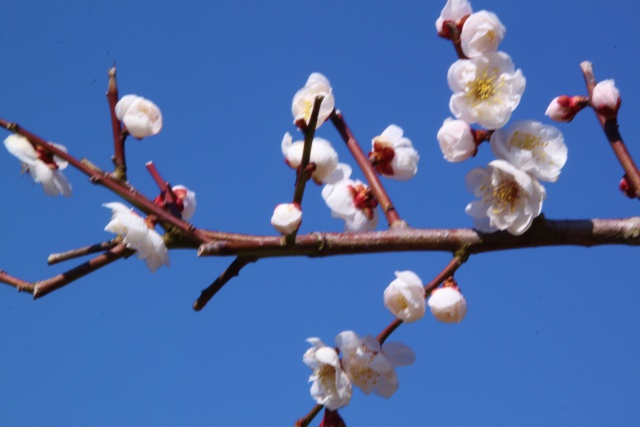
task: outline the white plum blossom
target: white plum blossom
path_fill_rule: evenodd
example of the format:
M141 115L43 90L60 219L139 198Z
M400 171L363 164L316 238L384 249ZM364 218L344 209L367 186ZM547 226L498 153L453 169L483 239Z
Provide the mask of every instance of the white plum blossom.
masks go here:
M618 89L615 85L615 81L611 79L608 80L604 80L596 84L593 90L591 98L591 103L594 109L601 113L609 115L616 115L621 103L620 93Z
M352 331L344 331L337 336L335 340L342 354L342 364L351 379L352 383L358 387L367 395L371 393L387 398L391 397L398 387L398 379L395 370L395 366L405 366L413 364L415 360L415 354L410 348L400 342L388 342L381 346L377 340L370 335L362 338Z
M397 126L392 124L385 129L382 134L372 139L372 151L369 156L378 172L384 176L399 180L407 180L413 177L417 172L417 164L419 160L419 154L413 147L411 140L403 136L403 129Z
M458 162L463 161L475 155L477 149L477 145L474 132L470 125L464 121L447 118L438 132L437 137L439 145L445 159L450 162Z
M122 237L123 241L127 247L136 251L139 259L145 260L147 266L151 272L155 272L161 265L170 266L169 260L168 251L162 237L154 230L149 228L142 217L134 213L132 209L121 203L117 202L103 204L103 206L112 210L112 218L105 228L106 231L116 234Z
M443 25L445 21L452 21L458 24L464 17L469 15L473 12L469 1L465 0L448 0L435 24L439 35L444 33Z
M190 219L195 212L196 208L196 199L195 192L191 191L186 187L182 185L176 185L172 187L172 191L178 199L178 205L182 207L181 214L182 220L186 221Z
M509 56L503 52L493 52L476 58L456 61L449 69L447 78L450 89L454 92L450 100L449 106L452 113L455 117L470 124L477 123L489 129L497 129L502 127L507 123L518 104L524 91L526 82L520 70L516 70Z
M51 156L41 150L36 150L26 137L14 134L9 136L4 140L4 144L7 150L13 155L20 160L35 182L42 184L45 194L52 196L62 195L68 197L72 195L72 186L60 170L67 168L68 162L56 156ZM66 147L58 144L52 143L52 145L66 153Z
M568 150L562 134L556 127L543 124L537 121L527 120L512 123L507 130L503 129L495 130L490 139L490 145L497 158L507 161L521 170L529 173L541 181L555 182L567 160Z
M306 340L313 346L303 354L303 362L314 371L308 380L313 383L310 391L312 396L318 404L323 405L328 409L334 411L349 404L352 393L352 384L347 374L342 369L338 355L335 349L325 345L322 341L317 338L310 338Z
M274 228L283 235L287 235L299 229L302 219L302 211L300 207L297 203L284 203L276 206L270 222Z
M462 52L469 58L474 58L490 52L496 52L504 37L506 29L494 13L483 10L472 14L468 18L464 23L460 36Z
M332 175L328 177L327 182L322 191L322 196L328 206L331 210L332 217L344 219L345 223L345 231L351 232L368 231L375 229L378 221L377 202L370 193L369 189L365 184L358 180L353 180L349 179L351 172L350 166L340 163Z
M323 183L329 175L334 172L339 162L337 153L329 141L315 136L311 145L310 162L315 164L315 169L312 175L313 180L318 183ZM288 165L294 169L300 166L302 159L304 143L303 139L292 143L292 136L287 132L284 136L281 145L282 152Z
M384 305L397 317L407 323L413 322L423 317L425 312L425 291L421 279L413 271L396 271L395 274L397 278L391 282L384 292Z
M482 232L491 232L499 230L506 230L513 235L520 235L529 229L533 220L541 213L543 200L547 197L544 188L535 178L504 160L494 160L485 168L476 168L469 172L465 180L467 189L481 199L471 202L464 211L474 219L475 228Z
M309 77L305 86L295 94L292 103L292 112L294 119L294 124L298 125L301 122L308 126L316 96L323 96L324 98L320 106L316 128L319 128L328 118L335 108L335 102L330 83L328 79L323 75L319 73L312 73Z
M161 131L163 122L160 110L153 102L137 95L124 95L118 102L115 107L115 113L117 118L123 122L129 134L138 139L157 134Z
M467 312L467 306L466 301L460 292L457 286L439 287L433 291L428 301L428 304L434 317L438 320L445 323L461 323Z

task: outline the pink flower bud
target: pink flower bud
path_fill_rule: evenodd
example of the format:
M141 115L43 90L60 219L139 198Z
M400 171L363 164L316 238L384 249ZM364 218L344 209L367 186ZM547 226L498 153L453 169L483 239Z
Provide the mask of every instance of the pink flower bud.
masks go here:
M580 111L588 105L588 101L586 98L577 96L570 97L565 95L562 95L553 99L547 109L545 115L549 116L552 120L560 122L570 122L576 115Z
M302 211L297 203L286 203L277 205L272 216L271 221L272 226L279 232L284 235L286 235L298 230L302 220Z
M603 115L609 119L615 118L620 107L621 103L620 93L615 84L614 80L610 79L599 82L595 87L592 94L591 101L592 106L598 113Z

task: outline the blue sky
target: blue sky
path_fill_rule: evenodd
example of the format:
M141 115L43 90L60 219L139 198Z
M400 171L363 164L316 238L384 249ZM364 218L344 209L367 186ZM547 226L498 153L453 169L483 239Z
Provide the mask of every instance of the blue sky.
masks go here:
M285 131L295 132L290 111L291 98L314 70L331 79L337 104L363 147L391 123L401 126L422 156L417 177L406 183L389 182L387 187L400 214L414 227L472 227L463 209L473 197L464 190L465 173L493 159L486 146L475 159L452 165L443 160L434 135L449 114L446 72L456 56L450 44L436 37L434 23L445 1L329 2L180 2L169 6L147 1L65 2L21 1L3 5L5 19L0 28L0 115L106 168L111 164L110 125L105 97L107 68L117 62L120 94L134 93L151 99L162 108L165 124L160 136L128 143L129 180L150 198L158 192L143 165L151 159L169 182L187 185L198 193L194 224L210 229L273 235L269 220L274 206L292 198L294 174L281 159L280 142ZM398 270L414 270L426 283L451 259L444 253L402 253L320 259L268 259L246 267L200 314L190 308L196 297L232 260L196 257L193 251L172 251L171 266L152 274L135 257L119 262L35 302L7 286L0 286L0 424L4 426L144 426L290 425L313 406L307 381L310 371L301 361L306 337L316 336L328 343L343 329L375 335L393 319L382 305L382 292ZM415 365L398 369L401 389L388 401L356 391L350 405L341 412L348 425L495 426L635 425L640 394L637 249L628 247L571 248L561 247L492 253L473 257L455 274L470 307L461 325L441 325L430 317L400 328L391 338L408 344L418 354ZM637 2L579 0L520 2L475 0L474 9L495 11L508 29L502 48L527 77L527 88L513 120L534 119L549 123L543 112L557 94L585 94L579 63L591 59L598 79L614 78L622 93L621 132L632 154L640 158L636 97L640 90L637 53L639 6ZM66 174L75 186L72 199L46 198L7 153L0 153L0 180L4 189L0 233L0 268L26 280L45 279L76 264L46 267L47 255L111 238L103 230L111 214L100 204L119 199L71 169ZM548 185L544 214L553 219L618 218L638 215L638 202L622 197L616 188L622 173L592 113L586 110L569 125L561 125L570 155L558 182ZM342 230L342 222L331 218L316 186L305 193L303 232ZM334 129L324 124L318 134L333 142L343 161L351 162Z

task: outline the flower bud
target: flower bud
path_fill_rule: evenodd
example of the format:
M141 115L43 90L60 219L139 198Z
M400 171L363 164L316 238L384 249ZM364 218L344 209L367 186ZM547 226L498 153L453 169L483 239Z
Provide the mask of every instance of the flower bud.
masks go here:
M577 96L570 97L562 94L561 96L554 98L549 105L545 113L548 116L553 120L560 122L570 122L576 115L580 111L588 105L588 98Z
M615 84L614 80L610 79L599 82L595 87L592 94L591 101L592 106L598 113L602 114L609 119L615 118L620 107L621 102L620 93Z
M627 197L632 198L637 198L638 196L634 188L629 181L627 175L625 174L622 178L619 185L619 188Z
M458 25L460 24L463 18L471 14L472 12L471 4L466 0L448 0L444 8L442 9L440 17L436 21L435 25L439 35L443 37L450 37L446 29L445 22L450 21Z
M346 427L345 423L337 411L332 411L328 409L325 409L324 416L320 423L318 427Z
M467 310L467 306L466 301L456 286L440 287L433 291L428 301L428 304L434 317L438 320L445 323L458 323L462 321L466 314Z
M178 204L182 206L181 214L182 220L187 221L192 217L195 212L196 207L196 203L195 192L191 191L186 187L182 185L176 185L172 187L173 194L174 193L178 200L177 199Z
M115 113L117 118L123 122L129 134L135 138L139 139L159 133L162 128L162 116L158 107L152 102L142 97L135 95L126 95L119 100L115 107Z
M440 147L445 159L450 162L459 162L475 155L477 151L477 146L473 130L464 120L455 120L447 118L438 132L437 137Z
M271 221L272 226L279 232L284 235L287 235L299 229L302 218L302 212L300 206L295 203L284 203L276 206Z
M423 317L425 312L425 293L421 279L413 271L397 271L395 274L397 278L391 282L384 292L384 305L398 318L407 323L416 321Z
M497 51L499 45L504 38L505 28L494 13L483 10L470 15L463 25L460 37L462 50L468 58L474 58L489 52L493 52Z

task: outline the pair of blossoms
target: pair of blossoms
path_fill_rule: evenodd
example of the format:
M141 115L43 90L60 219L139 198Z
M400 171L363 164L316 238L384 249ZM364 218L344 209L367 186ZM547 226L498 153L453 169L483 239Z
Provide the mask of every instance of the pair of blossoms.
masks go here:
M333 411L345 406L351 401L353 385L357 386L367 395L372 393L387 398L391 397L398 388L398 379L394 367L411 365L415 360L415 354L410 348L400 342L385 342L382 346L373 336L359 337L354 331L344 331L335 338L337 349L326 345L319 339L314 337L306 340L313 346L303 355L303 362L313 370L309 380L312 384L310 392L316 402ZM384 305L397 317L405 322L413 322L423 317L425 310L425 290L419 277L411 271L395 272L397 278L391 282L384 293ZM437 320L447 323L458 323L463 319L467 311L466 302L456 285L436 289L429 299L428 304ZM338 351L342 354L342 359L338 355Z
M370 193L369 189L362 181L350 179L352 171L351 166L339 162L338 155L329 141L316 136L312 143L309 162L313 165L312 179L318 184L324 184L322 196L332 212L332 216L343 219L345 223L345 230L351 232L374 230L378 223L377 202ZM372 139L372 150L369 155L370 161L381 175L399 180L408 180L416 174L419 157L410 140L403 136L403 129L395 125L390 125L378 136ZM335 104L332 88L327 78L319 73L312 73L305 86L295 94L292 104L292 112L295 124L303 129L309 122L315 98L320 95L324 98L320 107L317 124L317 129L326 121L334 110ZM294 203L287 203L276 206L271 222L275 229L285 235L295 232L299 229L302 219L302 211L299 205ZM286 133L280 145L286 162L291 168L298 169L302 161L304 141L293 141L291 134Z
M119 235L128 248L135 250L139 258L145 260L147 267L153 272L162 265L169 265L168 251L161 235L154 230L154 224L146 221L130 208L120 202L113 202L102 205L112 210L112 218L104 230ZM11 135L5 139L4 144L8 151L22 162L24 170L28 172L36 183L42 184L45 194L52 196L71 196L72 188L68 180L60 171L68 166L68 162L57 156L49 154L46 150L33 144L25 137L18 135ZM138 139L159 133L162 127L162 116L160 110L153 102L135 95L126 95L119 100L115 107L116 116L122 122L127 133ZM194 214L196 205L195 193L180 184L172 188L182 220L187 220ZM66 147L53 143L51 144L65 153ZM155 202L161 204L165 201L159 197Z
M459 162L476 155L479 143L489 138L492 150L497 158L485 167L471 170L466 178L466 188L478 198L467 205L465 212L473 218L475 229L484 232L505 230L514 235L523 234L541 212L546 191L539 181L555 182L567 159L567 148L559 129L531 120L513 122L508 129L503 129L521 100L526 82L520 70L516 70L508 54L496 51L505 34L505 28L495 14L485 11L473 13L470 3L465 0L449 0L435 24L439 35L445 38L452 38L452 28L459 34L462 51L467 58L456 61L449 69L447 79L452 92L449 107L456 119L447 118L438 132L437 138L445 159L451 162ZM471 124L478 124L489 131L479 131L472 128Z

